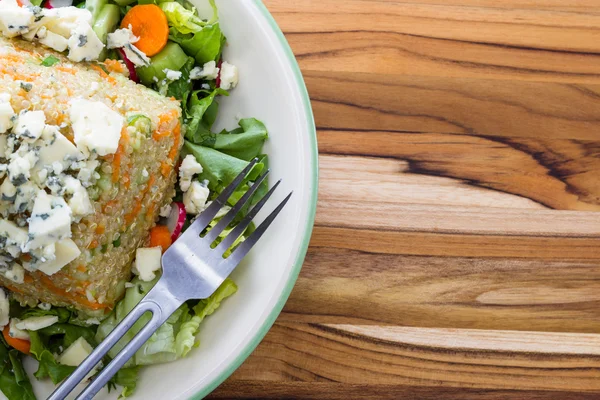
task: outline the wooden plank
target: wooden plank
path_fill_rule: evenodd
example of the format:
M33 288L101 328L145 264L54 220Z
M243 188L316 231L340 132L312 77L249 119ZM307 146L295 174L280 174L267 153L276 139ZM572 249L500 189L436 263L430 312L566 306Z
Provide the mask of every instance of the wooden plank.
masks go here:
M359 130L431 133L454 133L507 138L538 138L596 141L600 116L600 85L573 85L550 83L430 77L320 72L307 72L305 76L312 97L315 114L320 128L331 128L341 130Z
M360 251L366 253L395 254L424 256L455 257L516 258L552 259L556 260L569 259L577 259L600 260L600 238L580 238L521 236L481 235L458 233L410 232L332 227L316 225L311 241L311 247L335 248Z
M280 319L284 321L334 324L351 324L400 325L417 327L595 333L600 331L600 264L597 260L573 260L565 259L551 260L506 258L414 256L366 253L357 251L323 248L311 248L308 254L301 275Z
M404 161L342 157L321 156L321 181L320 199L317 210L317 223L321 226L399 231L464 234L566 237L600 238L600 213L592 212L550 210L523 198L496 191L482 189L451 179L411 174ZM600 205L584 203L558 179L551 177L547 190L534 182L543 180L530 171L539 165L534 163L529 171L523 167L513 169L510 163L506 163L508 171L503 170L501 158L495 165L480 169L468 169L469 155L452 157L452 146L442 147L434 140L422 140L423 146L391 144L384 150L413 161L425 156L436 167L431 173L454 175L480 186L498 187L534 199L543 199L548 203L566 207L600 210ZM348 140L349 135L339 135L336 140L325 141L324 150L328 151L330 143L341 143L338 147L352 151L352 140ZM370 151L383 143L374 133L371 145L366 145L358 151ZM599 180L592 176L589 181L581 180L582 184L595 189ZM478 162L485 150L474 149L472 158ZM471 151L468 141L457 141L466 144L454 153ZM523 182L518 181L520 176L524 177Z
M523 400L595 400L600 396L600 392L590 392L586 393L576 392L529 390L506 390L455 388L425 387L405 385L357 384L322 382L292 382L241 380L233 379L220 386L218 390L207 398L212 399L303 399L326 400L395 400L399 399L416 400L510 400L518 399Z
M551 10L591 13L600 12L600 5L594 0L579 0L576 2L567 2L560 0L505 0L501 2L494 0L365 0L366 2L386 4L385 2L399 4L405 3L412 4L437 5L475 7L518 9ZM272 13L289 12L299 12L306 9L304 6L312 6L316 3L306 0L265 0L264 2Z
M276 324L253 355L233 376L233 381L326 382L384 385L410 385L428 387L482 388L487 389L511 389L516 383L525 390L600 391L600 357L598 350L600 335L586 335L525 332L497 332L450 330L446 332L426 329L348 326L281 322Z
M439 97L434 101L418 88L410 101L407 92L391 90L379 99L373 98L373 104L367 107L364 101L357 100L361 106L348 102L352 97L348 92L342 101L341 95L331 86L316 95L321 98L316 104L315 111L327 127L319 132L320 150L327 153L391 157L409 162L400 168L415 173L445 176L463 180L474 185L491 188L529 198L550 208L576 210L598 210L600 205L600 141L589 135L596 130L583 132L571 116L565 116L565 125L556 124L556 112L547 120L543 112L534 112L520 119L509 116L516 110L508 106L505 116L502 109L509 99L498 99L498 108L483 110L480 100L470 105L468 100L458 109L459 114L465 111L464 121L454 121L455 125L465 126L465 133L453 132L445 123L445 112L457 114L454 109L462 101L459 97L450 99L444 106ZM548 101L547 107L557 107L563 100L550 98L541 94L541 98ZM497 119L493 132L487 130L489 119ZM388 109L407 107L406 112L387 112ZM462 82L467 90L475 90L471 82ZM428 133L425 127L445 131L441 133ZM504 96L499 93L481 94L491 98ZM524 120L529 119L530 128L524 131ZM326 87L320 80L329 78L320 77L318 87ZM499 124L505 124L504 130L496 130ZM500 88L486 87L491 93ZM547 90L546 84L534 84L539 86ZM572 100L584 107L582 101ZM339 85L341 91L350 90ZM396 131L387 131L393 125ZM349 123L351 119L356 121L356 125ZM470 107L482 108L481 112ZM591 115L585 119L597 118ZM414 133L411 128L420 129ZM495 117L488 117L491 112Z
M323 198L319 203L317 208L319 223L325 226L351 227L403 231L447 233L460 233L490 235L530 235L564 237L600 237L600 213L569 211L537 210L533 211L509 210L502 210L487 208L444 206L414 205L371 203L359 203L341 202L337 200L327 200Z
M387 1L355 0L340 2L336 0L312 1L291 1L272 0L267 3L289 39L302 67L308 70L442 76L483 77L487 78L598 83L600 67L597 21L600 17L600 9L562 3L562 10L558 2L503 2L479 1Z
M400 205L404 204L467 207L511 208L517 210L526 210L530 215L545 214L549 211L543 205L556 209L600 211L600 159L591 152L589 157L577 157L573 151L574 158L568 158L569 148L565 145L559 151L557 146L547 146L540 151L532 150L530 154L525 149L506 146L493 141L483 141L479 147L473 144L481 139L458 135L419 135L403 133L329 131L320 133L321 158L321 179L325 182L321 187L321 198L325 200L342 200L348 198L367 206L371 203ZM322 153L346 154L355 155L362 153L380 158L350 157L333 157Z

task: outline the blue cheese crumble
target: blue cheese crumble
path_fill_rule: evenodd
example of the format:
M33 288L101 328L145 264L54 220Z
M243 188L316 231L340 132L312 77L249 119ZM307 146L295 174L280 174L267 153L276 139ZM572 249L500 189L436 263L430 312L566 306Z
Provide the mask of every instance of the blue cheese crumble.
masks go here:
M125 121L121 115L111 109L103 103L91 101L83 99L75 99L70 102L69 116L71 120L74 133L74 140L78 148L83 152L88 154L93 152L101 156L113 154L117 151L123 125Z
M25 111L16 116L10 104L11 96L0 92L0 128L5 129L0 135L0 247L0 275L18 283L23 283L25 271L39 271L49 275L54 274L83 254L71 238L71 226L84 216L93 213L94 209L86 188L94 184L101 176L95 171L99 166L98 155L113 154L117 149L124 118L102 103L79 99L71 100L70 112L76 144L71 143L55 126L47 125L43 111ZM26 261L21 260L22 254L28 254ZM61 27L66 30L68 26Z
M19 36L28 41L38 41L43 45L60 52L68 50L68 58L75 62L97 60L105 46L92 29L92 14L88 10L75 7L65 7L50 9L45 9L35 6L19 6L16 0L1 0L0 5L0 32L5 36L10 38Z

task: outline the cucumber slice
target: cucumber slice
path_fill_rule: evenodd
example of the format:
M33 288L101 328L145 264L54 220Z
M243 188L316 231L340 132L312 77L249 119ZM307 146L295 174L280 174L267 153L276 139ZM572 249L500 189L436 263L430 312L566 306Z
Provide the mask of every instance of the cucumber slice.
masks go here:
M155 76L159 81L166 78L165 69L176 71L178 71L185 65L188 60L188 57L178 44L170 41L161 52L155 56L151 58L150 66L137 68L136 71L140 80L146 85L153 84Z
M119 7L113 4L105 4L98 13L97 18L94 20L93 29L100 40L106 45L108 34L114 32L117 27L120 20L120 11ZM107 50L105 47L101 52L98 58L99 62L105 60L107 56Z
M135 2L137 0L114 0L114 4L115 3L120 6L126 6L131 4Z
M101 11L104 6L108 4L108 0L86 0L84 4L85 4L85 8L92 14L92 21L96 21L97 18Z
M134 114L127 117L128 126L134 127L139 132L149 137L151 133L152 124L150 119L146 115L140 114Z
M103 6L94 22L93 27L94 31L101 41L105 44L107 43L107 34L114 32L120 20L120 10L118 6L113 4L107 4Z

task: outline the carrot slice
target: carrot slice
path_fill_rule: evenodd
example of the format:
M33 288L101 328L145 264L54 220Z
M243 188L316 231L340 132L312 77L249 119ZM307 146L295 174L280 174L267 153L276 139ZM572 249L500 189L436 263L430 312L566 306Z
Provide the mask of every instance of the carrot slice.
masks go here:
M161 247L163 252L164 252L169 248L172 243L171 238L171 234L166 226L158 225L151 229L150 234L150 247Z
M14 338L10 336L9 331L9 325L6 325L2 331L4 338L8 345L9 345L21 352L25 354L30 354L30 342L26 340Z
M124 28L131 26L132 32L140 39L135 44L136 47L150 57L159 53L167 44L169 33L169 28L167 18L165 14L157 5L150 4L140 5L132 7L122 20L121 27Z

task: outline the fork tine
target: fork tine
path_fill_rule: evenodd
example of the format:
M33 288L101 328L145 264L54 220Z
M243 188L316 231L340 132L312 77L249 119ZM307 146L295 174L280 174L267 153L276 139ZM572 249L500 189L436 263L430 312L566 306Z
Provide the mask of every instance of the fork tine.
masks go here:
M265 195L249 212L243 220L239 222L236 226L219 244L215 249L217 254L221 255L225 253L228 248L232 246L235 241L240 237L250 224L254 218L266 203L282 181L280 179Z
M253 185L235 205L219 222L216 226L209 231L203 238L211 243L212 243L227 226L233 221L236 216L240 211L246 204L258 189L260 185L266 178L271 170L267 170L255 181Z
M285 206L294 192L290 192L288 195L277 207L259 226L245 241L241 243L225 261L224 265L220 273L222 274L229 275L247 254L256 243L260 239L267 229L275 219Z
M244 170L234 179L230 185L225 188L222 192L212 203L208 208L204 210L184 234L185 234L189 231L198 234L202 232L207 227L230 197L246 176L258 162L258 158L254 158Z

